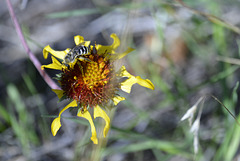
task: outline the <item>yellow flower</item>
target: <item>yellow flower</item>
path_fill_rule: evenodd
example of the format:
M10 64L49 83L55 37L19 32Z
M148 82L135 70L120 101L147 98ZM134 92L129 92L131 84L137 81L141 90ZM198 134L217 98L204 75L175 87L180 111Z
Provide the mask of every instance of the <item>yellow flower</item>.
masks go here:
M122 58L134 49L128 48L124 53L116 53L116 50L120 44L120 41L116 34L111 34L111 38L114 40L112 45L108 46L98 45L100 44L90 45L90 41L84 41L83 37L78 35L73 38L77 47L70 49L69 48L63 51L55 51L48 45L43 50L43 55L45 59L48 57L48 53L52 53L52 63L47 65L42 65L42 69L49 68L62 71L57 75L62 90L56 89L52 89L60 99L67 98L71 100L69 104L61 110L58 117L53 120L51 127L52 135L56 135L61 126L60 118L62 113L70 107L75 107L79 109L77 115L79 117L83 117L89 121L91 128L92 135L91 139L94 144L98 144L97 133L91 115L88 110L93 107L93 118L100 117L104 119L106 124L103 133L105 138L110 127L110 120L105 111L101 108L112 102L116 105L125 98L118 95L120 89L128 93L130 93L132 85L136 83L142 86L149 88L153 90L154 86L151 81L147 79L143 79L139 76L134 76L127 72L125 66L122 66L119 71L115 71L113 62ZM65 61L66 57L72 56L71 61ZM122 80L123 76L127 78L123 82Z

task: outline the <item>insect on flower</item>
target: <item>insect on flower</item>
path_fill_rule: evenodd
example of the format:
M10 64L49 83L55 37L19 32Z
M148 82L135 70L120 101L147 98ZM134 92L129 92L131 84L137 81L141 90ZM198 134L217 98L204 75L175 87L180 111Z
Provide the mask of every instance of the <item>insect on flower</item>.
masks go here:
M120 90L129 93L131 92L131 87L136 83L142 86L153 90L154 86L151 81L147 79L143 79L139 76L134 76L129 73L123 65L120 69L115 69L114 64L115 61L122 58L132 51L134 50L130 47L124 52L119 54L115 51L120 44L120 41L116 34L112 34L111 37L114 40L112 45L108 46L104 46L99 44L90 45L90 41L84 41L83 36L75 36L74 39L76 45L73 49L68 48L63 51L55 51L48 45L43 50L43 55L46 60L50 52L52 55L52 63L47 65L42 65L42 69L49 68L58 70L62 73L56 75L62 90L56 89L51 89L56 93L61 101L64 97L72 101L61 110L57 118L54 119L51 126L51 130L54 137L56 135L61 126L61 114L70 107L78 108L77 116L87 119L90 123L92 135L91 139L94 144L98 144L97 133L89 110L93 109L93 118L102 117L106 123L103 132L104 137L106 137L110 126L110 119L106 112L100 107L105 107L111 104L117 105L121 101L125 100L125 98L119 95ZM58 60L64 60L61 62ZM125 79L120 79L124 77Z
M87 55L92 54L89 51L89 47L84 46L82 42L81 44L78 45L73 48L65 55L64 59L63 64L73 63L76 59L88 61L91 61L87 58L83 57L83 55Z

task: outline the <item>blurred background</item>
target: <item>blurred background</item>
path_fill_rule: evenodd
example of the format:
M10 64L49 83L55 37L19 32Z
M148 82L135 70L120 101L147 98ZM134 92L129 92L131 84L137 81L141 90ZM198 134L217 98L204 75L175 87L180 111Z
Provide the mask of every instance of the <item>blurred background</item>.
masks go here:
M88 122L83 119L78 118L69 110L64 112L61 129L55 137L52 136L50 128L51 122L68 101L59 102L57 97L41 77L27 56L17 35L9 14L5 0L0 2L0 157L1 161L81 161L96 160L95 156L104 161L187 161L191 160L210 161L239 161L240 128L232 116L226 111L222 105L207 94L211 94L218 98L237 118L239 114L239 64L240 49L239 28L235 27L240 25L240 0L200 0L196 1L188 0L181 1L167 0L69 0L11 0L16 14L28 44L32 51L39 59L42 64L49 64L51 59L43 60L42 50L47 44L56 50L63 50L74 47L73 36L79 35L98 44L108 45L112 44L111 33L115 33L120 37L121 45L117 52L123 52L128 46L136 49L119 62L120 65L125 65L131 74L150 79L155 86L155 91L134 85L131 94L122 93L127 99L118 105L113 119L106 146L99 151L90 140L91 135ZM203 96L207 97L199 104L203 109L200 121L200 127L195 136L199 141L197 154L194 153L194 134L190 132L190 127L187 121L180 121L182 117L190 107L194 105ZM46 70L52 78L57 73L53 70Z

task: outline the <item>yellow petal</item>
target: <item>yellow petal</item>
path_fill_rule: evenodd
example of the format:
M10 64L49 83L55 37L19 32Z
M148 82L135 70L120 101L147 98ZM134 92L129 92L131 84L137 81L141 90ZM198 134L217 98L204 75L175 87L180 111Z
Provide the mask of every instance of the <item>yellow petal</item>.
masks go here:
M64 91L62 90L56 89L52 89L53 93L54 91L55 93L58 97L60 100L63 96Z
M78 45L84 42L84 38L82 36L78 35L76 36L74 36L74 41L76 45Z
M139 76L134 77L137 79L137 83L142 86L150 89L154 90L155 87L154 86L152 82L148 79L143 79Z
M148 79L143 79L139 76L136 76L136 77L132 75L128 72L127 71L125 67L126 66L122 66L121 71L121 76L123 77L127 77L130 79L126 79L124 82L121 83L121 89L126 92L129 93L131 92L131 88L133 84L137 83L142 86L154 90L154 86L150 80Z
M121 70L121 76L124 77L131 77L132 75L128 72L127 71L125 66L122 66L120 70Z
M55 136L60 128L61 127L60 118L61 117L58 117L54 119L51 125L51 129L53 136Z
M119 47L120 43L120 41L118 37L114 32L110 37L113 38L113 42L112 45L108 46L99 45L99 44L95 46L98 53L98 54L102 54L107 53L114 54L116 53L115 50L116 49Z
M112 49L113 50L117 49L120 45L120 40L116 34L114 33L112 33L110 37L113 38L113 44L111 45Z
M77 115L78 117L82 117L88 120L90 124L91 128L92 135L91 140L92 140L94 144L98 144L97 134L96 131L92 118L90 114L87 110L86 108L83 112L80 110Z
M117 54L117 59L120 59L126 56L126 55L134 50L133 48L128 48L126 51L120 54Z
M61 110L58 117L54 119L51 125L51 129L53 136L55 136L60 128L61 126L60 119L61 115L64 111L70 107L74 107L77 106L77 102L74 100Z
M77 104L76 100L75 100L71 102L60 111L59 116L60 117L62 113L66 110L71 107L75 107L79 105Z
M88 47L90 45L90 41L85 41L83 45Z
M111 55L113 51L111 47L112 46L105 46L97 44L96 46L95 46L98 54L100 54L111 53Z
M48 53L50 53L55 56L55 57L60 59L64 59L65 56L69 51L71 49L67 48L66 50L62 51L57 51L53 50L49 45L47 46L43 49L43 55L46 60L48 56Z
M57 59L52 56L51 59L52 57L52 64L44 65L41 66L42 71L44 68L56 69L57 70L62 70L62 65Z
M133 84L137 83L136 80L137 79L135 79L132 77L128 79L121 83L121 89L125 92L130 93L131 92L131 88Z
M102 117L105 121L106 125L105 125L103 133L103 134L105 138L109 130L110 126L110 119L107 114L106 114L104 110L102 110L98 105L94 107L94 119L97 117Z
M125 100L125 97L117 96L116 95L113 99L114 105L116 105L121 101Z
M125 52L118 54L117 55L115 51L111 53L113 55L110 55L111 59L114 60L120 59L124 57L129 53L135 49L132 48L128 48Z

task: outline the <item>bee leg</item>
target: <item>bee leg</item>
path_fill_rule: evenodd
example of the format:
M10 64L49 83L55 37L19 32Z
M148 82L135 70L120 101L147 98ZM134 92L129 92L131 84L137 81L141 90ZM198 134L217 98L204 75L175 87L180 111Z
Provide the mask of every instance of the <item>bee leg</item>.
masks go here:
M95 45L94 45L92 50L92 54L97 54L96 43L95 41Z
M82 61L92 62L93 61L87 58L82 57L78 57L79 60Z

